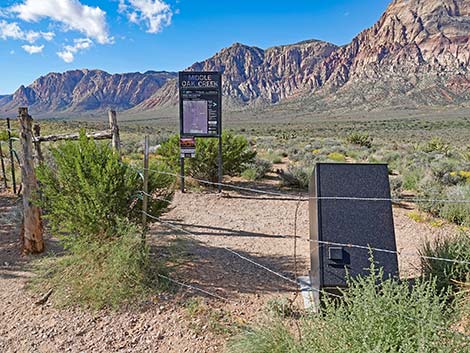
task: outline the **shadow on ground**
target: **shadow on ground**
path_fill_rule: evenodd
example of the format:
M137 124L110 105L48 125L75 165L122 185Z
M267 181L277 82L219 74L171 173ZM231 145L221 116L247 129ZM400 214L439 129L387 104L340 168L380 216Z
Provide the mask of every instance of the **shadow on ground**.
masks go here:
M152 232L150 238L154 246L153 251L159 254L161 258L166 259L165 266L170 269L170 277L185 283L205 290L228 299L235 299L244 294L270 294L291 293L299 289L293 281L296 277L296 268L300 275L305 275L306 263L302 260L297 258L297 265L293 256L260 255L240 250L209 245L196 239L185 237L174 237L177 231L172 231L172 235L165 236L160 232ZM193 291L194 295L205 296L202 292ZM230 251L235 250L237 254Z

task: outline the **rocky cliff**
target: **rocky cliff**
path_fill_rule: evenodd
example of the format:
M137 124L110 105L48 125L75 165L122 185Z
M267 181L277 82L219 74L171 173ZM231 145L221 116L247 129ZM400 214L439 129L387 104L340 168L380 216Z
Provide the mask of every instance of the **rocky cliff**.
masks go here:
M7 112L16 110L18 106L28 106L33 113L56 112L79 112L97 110L104 110L109 108L124 110L133 107L149 97L170 79L176 77L175 73L161 72L131 73L121 74L112 74L99 70L75 70L62 73L51 73L38 79L27 87L21 86L13 95L0 98L0 109Z

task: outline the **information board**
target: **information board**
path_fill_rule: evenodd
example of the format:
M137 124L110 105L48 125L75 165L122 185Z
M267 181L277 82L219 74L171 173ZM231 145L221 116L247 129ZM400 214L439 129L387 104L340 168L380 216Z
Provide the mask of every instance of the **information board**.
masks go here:
M222 129L221 124L221 107L222 103L221 90L222 83L220 72L179 72L179 92L180 114L180 136L203 137L220 137Z

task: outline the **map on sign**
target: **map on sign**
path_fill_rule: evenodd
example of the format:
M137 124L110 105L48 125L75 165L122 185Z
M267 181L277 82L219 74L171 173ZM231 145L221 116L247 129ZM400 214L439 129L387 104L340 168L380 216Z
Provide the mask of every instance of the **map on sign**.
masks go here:
M180 72L179 77L180 111L180 136L211 137L219 137L221 133L221 74L217 72Z
M195 134L206 134L208 131L208 108L207 101L201 100L187 100L183 102L183 119L184 133Z

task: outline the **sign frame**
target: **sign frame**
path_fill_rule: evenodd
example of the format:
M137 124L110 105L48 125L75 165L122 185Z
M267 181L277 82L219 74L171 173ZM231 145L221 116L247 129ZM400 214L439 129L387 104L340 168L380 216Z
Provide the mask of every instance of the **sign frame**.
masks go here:
M218 183L216 183L219 194L222 190L223 167L222 132L222 73L214 71L180 71L178 85L179 99L180 139L187 138L218 138ZM205 102L206 102L207 111L205 117L207 124L201 128L206 132L191 132L185 131L185 121L184 108L185 102ZM181 192L185 193L185 178L184 174L185 168L185 157L183 154L180 158L180 188ZM194 104L195 114L201 114L201 105ZM199 131L200 129L199 120L194 117L192 120Z
M222 132L222 73L213 71L183 71L179 73L178 89L179 87L179 103L180 137L192 137L217 138L221 136ZM190 132L186 130L185 123L184 108L185 102L192 102L207 102L207 124L206 126L207 132ZM216 125L216 129L214 133L209 133L210 125Z

